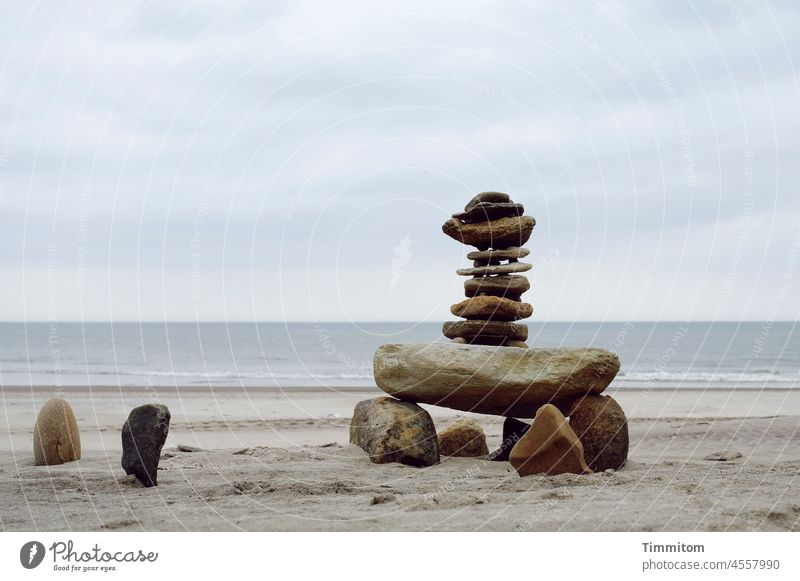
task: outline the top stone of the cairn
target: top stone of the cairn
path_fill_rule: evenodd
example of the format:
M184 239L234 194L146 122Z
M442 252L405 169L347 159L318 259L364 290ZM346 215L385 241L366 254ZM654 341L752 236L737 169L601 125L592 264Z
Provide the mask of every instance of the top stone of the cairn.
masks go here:
M467 212L480 203L508 203L511 201L508 194L500 192L482 192L473 197L465 206L464 211Z

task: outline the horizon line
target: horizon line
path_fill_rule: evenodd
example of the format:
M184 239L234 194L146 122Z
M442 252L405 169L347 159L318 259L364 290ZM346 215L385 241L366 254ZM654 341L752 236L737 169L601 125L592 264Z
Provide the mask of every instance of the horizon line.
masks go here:
M301 320L255 320L233 319L228 320L216 319L193 320L187 319L148 319L140 320L130 319L112 320L108 319L82 320L68 319L62 320L31 319L27 320L0 320L0 324L47 324L51 323L62 324L312 324L333 323L337 324L396 323L439 324L447 321L389 320L321 320L317 321ZM592 323L682 323L686 324L705 323L800 323L798 320L778 319L716 319L695 319L691 320L679 319L664 319L660 320L648 319L603 319L569 320L553 319L551 320L535 320L517 321L516 324L542 324L555 323L559 324Z

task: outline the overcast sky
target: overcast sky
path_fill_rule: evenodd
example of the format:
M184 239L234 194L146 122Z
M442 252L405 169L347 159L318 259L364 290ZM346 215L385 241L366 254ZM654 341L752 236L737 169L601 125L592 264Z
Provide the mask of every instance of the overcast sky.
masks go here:
M538 221L529 246L534 320L797 319L800 310L800 111L800 11L796 2L604 2L597 5L524 2L235 2L222 6L201 2L93 2L6 3L0 27L0 320L450 320L449 305L463 299L462 279L454 271L465 265L467 248L441 234L441 224L480 190L508 191Z

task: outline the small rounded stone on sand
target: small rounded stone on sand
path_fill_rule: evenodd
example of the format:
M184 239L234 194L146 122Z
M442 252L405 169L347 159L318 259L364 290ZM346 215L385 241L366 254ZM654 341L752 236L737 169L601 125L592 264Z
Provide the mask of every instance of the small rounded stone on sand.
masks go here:
M43 405L38 415L34 428L34 458L36 466L51 465L57 465L77 460L81 458L81 443L75 415L70 405L66 400L59 398L52 398Z

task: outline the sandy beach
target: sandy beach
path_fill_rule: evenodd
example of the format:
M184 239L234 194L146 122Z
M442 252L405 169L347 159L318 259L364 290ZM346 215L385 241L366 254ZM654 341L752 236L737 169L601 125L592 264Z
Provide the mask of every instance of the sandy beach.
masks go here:
M70 388L57 392L51 388L3 387L0 426L0 526L3 530L252 531L473 530L508 531L665 531L688 530L735 531L800 531L800 392L789 390L608 389L629 415L631 446L628 463L621 471L584 476L568 475L519 477L507 462L445 457L439 465L420 469L398 464L374 465L361 449L348 443L349 419L356 402L380 395L377 389L312 390L129 388ZM170 406L172 425L161 459L158 488L146 489L120 469L120 429L129 409L153 400ZM32 449L33 425L42 402L56 394L68 399L77 415L83 449L81 461L52 467L34 467ZM500 443L503 418L469 414L427 406L440 430L457 417L471 416L484 426L490 450ZM711 461L704 458L720 451L739 452L742 457L732 461ZM193 452L179 451L178 445L201 448Z

